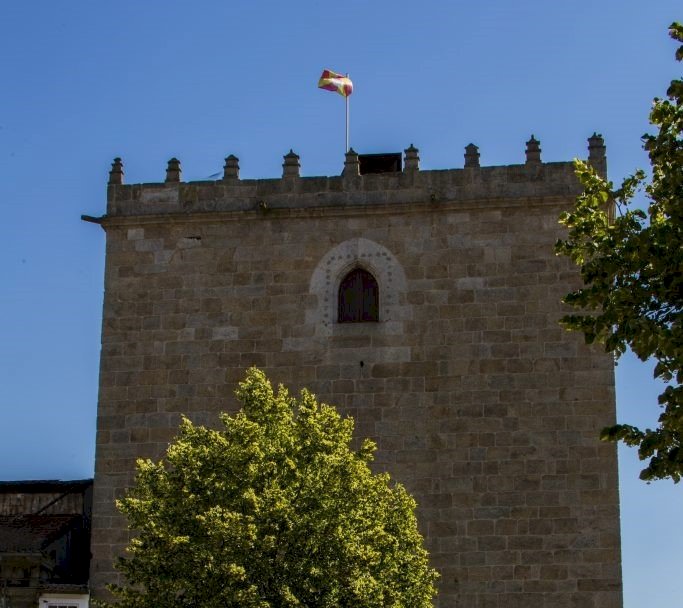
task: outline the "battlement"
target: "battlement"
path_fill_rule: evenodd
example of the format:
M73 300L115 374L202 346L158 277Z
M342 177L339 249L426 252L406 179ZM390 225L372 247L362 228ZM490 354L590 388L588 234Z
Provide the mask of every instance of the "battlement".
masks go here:
M239 158L231 155L226 158L222 180L182 182L180 160L169 159L164 183L123 184L123 165L120 157L114 160L109 176L107 217L218 212L264 212L277 209L302 209L409 204L438 204L490 200L556 199L576 196L581 191L571 162L542 163L540 144L532 135L526 146L526 160L524 164L480 167L478 147L470 143L465 149L465 167L445 170L420 170L419 149L412 145L404 151L403 170L380 173L362 173L358 154L352 148L345 156L344 168L340 176L318 177L300 177L300 157L291 150L284 157L282 177L277 179L239 179ZM601 175L606 175L606 161L604 141L600 135L594 133L588 141L589 161Z

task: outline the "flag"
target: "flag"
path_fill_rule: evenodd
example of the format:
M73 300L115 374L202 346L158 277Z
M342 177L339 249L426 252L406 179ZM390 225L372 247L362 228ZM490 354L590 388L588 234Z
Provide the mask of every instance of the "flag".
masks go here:
M325 69L320 78L318 85L319 88L336 92L345 97L347 97L351 95L353 91L353 82L347 77L329 70Z

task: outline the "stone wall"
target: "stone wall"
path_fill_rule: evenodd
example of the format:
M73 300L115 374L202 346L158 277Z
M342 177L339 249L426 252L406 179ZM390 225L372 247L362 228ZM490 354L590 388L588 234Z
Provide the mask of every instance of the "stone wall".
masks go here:
M578 281L575 269L552 252L560 231L557 219L579 190L571 163L542 164L531 140L525 165L480 168L471 148L464 169L420 172L415 148L408 148L403 173L360 176L351 151L342 177L299 178L298 159L286 158L282 180L240 180L237 158L228 157L223 181L181 184L179 162L171 160L165 184L123 185L121 161L113 163L106 216L96 219L106 229L107 239L91 585L96 594L116 577L111 562L128 539L124 521L115 513L114 500L130 483L136 457L160 457L184 413L198 423L215 424L219 410L235 410L234 389L248 367L255 364L294 391L305 386L356 419L357 436L370 436L379 444L377 466L407 486L419 503L418 517L435 567L441 572L439 606L481 607L621 607L620 549L616 450L598 440L599 429L615 420L612 358L558 327L562 296ZM346 272L359 265L373 274L380 288L380 322L339 325L335 316L338 285ZM604 171L604 147L592 140L591 161Z

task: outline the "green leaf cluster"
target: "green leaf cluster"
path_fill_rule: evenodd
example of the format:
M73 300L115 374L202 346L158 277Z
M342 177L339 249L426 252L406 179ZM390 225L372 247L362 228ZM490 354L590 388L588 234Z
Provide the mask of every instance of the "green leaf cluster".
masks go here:
M667 99L654 99L649 121L658 129L656 134L643 136L644 148L649 153L651 175L649 183L642 170L627 178L617 190L586 164L576 160L577 175L584 189L572 210L562 214L560 221L569 229L567 238L556 243L556 252L569 257L579 266L584 286L565 297L564 302L577 309L577 313L565 316L561 322L569 329L583 332L587 343L598 342L618 357L630 348L641 360L656 359L654 376L668 383L658 400L662 410L656 429L640 429L626 423L603 429L602 438L638 447L639 458L648 463L639 476L645 480L670 478L677 483L683 474L683 390L681 386L683 355L683 334L681 326L683 307L683 80L673 80L667 92ZM634 194L641 188L648 200L647 211L633 207ZM675 23L670 26L670 36L683 43L683 25ZM676 60L683 61L683 44L676 51Z
M367 440L358 451L352 449L353 420L341 417L333 407L319 403L306 389L295 399L281 385L276 393L262 371L252 368L236 393L243 407L236 415L221 414L222 429L212 430L183 419L177 438L169 446L164 461L139 460L135 485L117 504L135 535L116 567L124 574L126 585L110 587L122 608L218 607L251 608L318 607L323 608L366 607L427 608L435 592L436 572L430 568L415 516L415 502L401 485L391 485L387 474L373 474L369 467L376 446Z

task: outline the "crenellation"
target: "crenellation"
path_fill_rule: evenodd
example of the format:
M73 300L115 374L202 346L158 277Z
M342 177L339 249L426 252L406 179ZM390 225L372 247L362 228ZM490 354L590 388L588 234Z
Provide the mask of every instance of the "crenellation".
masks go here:
M108 185L119 185L123 184L123 166L121 158L117 157L113 161L109 175Z
M223 179L225 181L235 180L239 179L239 159L232 154L225 158L224 170Z
M404 150L405 157L404 164L404 168L406 172L413 172L419 170L419 164L420 160L419 155L419 150L411 143L409 147Z
M284 156L283 171L283 178L300 177L300 160L299 156L290 149L289 153ZM289 185L285 182L284 187Z
M526 142L526 166L539 165L541 164L541 152L540 143L532 133L530 140Z
M479 148L475 144L471 143L465 147L465 163L464 165L466 169L480 168L480 157Z
M165 183L177 183L181 181L181 173L180 162L176 157L169 159L166 171L166 176Z
M606 149L602 135L595 133L588 139L589 145L589 155L588 162L596 171L601 177L606 178L607 174Z
M266 208L270 210L301 209L414 203L439 204L485 200L540 199L544 197L575 196L578 192L578 183L575 177L573 162L541 163L538 142L533 137L527 144L527 160L525 164L493 167L476 167L478 171L472 171L474 148L469 148L465 169L419 170L419 151L412 146L405 150L406 162L403 172L359 175L358 155L352 150L347 153L342 177L300 177L300 159L292 150L284 158L282 179L239 180L238 159L232 155L226 158L223 179L218 181L180 182L180 162L176 159L170 159L165 184L123 184L120 158L115 161L110 176L107 213L111 217L197 212L243 212ZM592 137L591 162L600 165L604 147L598 146Z

